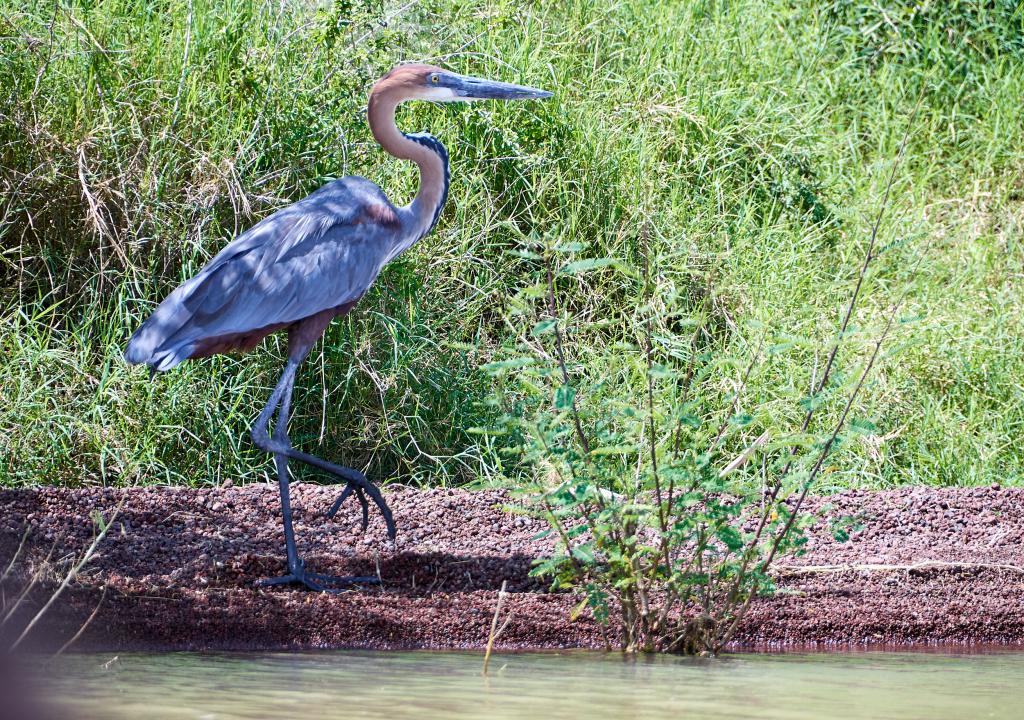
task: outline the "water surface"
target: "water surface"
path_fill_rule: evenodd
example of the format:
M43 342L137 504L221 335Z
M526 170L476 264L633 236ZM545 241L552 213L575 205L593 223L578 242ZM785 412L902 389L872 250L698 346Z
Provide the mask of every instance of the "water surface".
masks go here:
M292 654L132 654L67 656L51 666L50 693L71 716L83 718L191 718L209 720L241 718L583 718L815 718L920 718L926 720L1024 717L1024 652L971 655L928 653L742 654L716 659L671 658L625 659L617 654L580 652L495 655L488 678L481 676L481 653L391 652L342 651Z

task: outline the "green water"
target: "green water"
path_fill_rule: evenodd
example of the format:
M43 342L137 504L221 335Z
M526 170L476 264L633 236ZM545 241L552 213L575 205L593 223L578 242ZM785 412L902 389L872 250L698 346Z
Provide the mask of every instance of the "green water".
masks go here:
M746 654L711 660L660 657L636 660L610 654L584 652L499 655L492 659L490 676L482 678L480 653L376 652L348 651L298 654L125 654L110 662L112 655L80 655L63 658L51 668L50 697L59 698L69 716L92 718L192 718L208 720L235 718L646 718L917 718L928 719L1024 718L1024 653L968 655L910 653Z

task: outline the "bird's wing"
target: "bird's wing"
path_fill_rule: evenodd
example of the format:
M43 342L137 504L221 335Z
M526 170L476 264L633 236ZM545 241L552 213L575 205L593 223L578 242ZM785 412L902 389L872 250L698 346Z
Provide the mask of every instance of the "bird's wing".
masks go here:
M400 228L392 207L386 200L347 187L328 187L262 221L225 247L201 271L170 294L130 341L125 357L132 362L145 362L163 371L186 359L200 340L291 323L322 311L355 301L366 292L378 274Z
M289 323L356 299L367 290L379 271L379 243L371 242L378 234L376 228L347 219L293 214L261 229L268 239L238 250L197 277L195 283L182 293L181 302L191 315L190 331L206 336L240 332L278 323Z

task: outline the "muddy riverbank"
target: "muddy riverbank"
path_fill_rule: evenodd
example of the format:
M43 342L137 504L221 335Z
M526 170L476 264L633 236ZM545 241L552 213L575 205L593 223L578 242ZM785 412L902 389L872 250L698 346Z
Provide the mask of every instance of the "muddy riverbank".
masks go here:
M506 648L602 647L601 632L589 617L569 618L577 597L546 592L545 584L527 575L533 558L549 550L551 540L535 538L545 524L507 511L515 499L501 491L416 490L393 486L386 491L399 531L397 542L387 541L381 518L372 514L368 532L360 531L358 505L346 505L333 521L322 517L337 495L337 488L298 483L292 487L298 542L310 568L322 573L381 576L382 585L338 595L317 594L293 588L256 589L254 580L283 572L283 553L276 486L262 485L215 489L145 488L126 491L39 489L0 491L0 570L6 568L28 527L25 545L3 589L7 604L41 567L41 584L29 594L13 620L30 615L45 598L42 585L53 583L60 563L89 544L93 532L92 511L110 511L123 501L117 522L83 576L52 609L34 636L49 645L71 637L99 604L99 610L77 643L80 649L259 649L345 647L400 648L477 648L485 643L498 587L507 580L511 620L499 644ZM822 519L811 531L808 553L779 564L779 592L756 600L736 639L745 646L800 646L1024 643L1024 489L944 489L914 488L881 492L852 491L812 502ZM834 540L827 519L851 515L862 525L845 543Z

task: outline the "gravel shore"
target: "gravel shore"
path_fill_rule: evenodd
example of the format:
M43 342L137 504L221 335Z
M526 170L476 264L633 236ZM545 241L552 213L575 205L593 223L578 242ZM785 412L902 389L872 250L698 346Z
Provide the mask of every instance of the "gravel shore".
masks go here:
M28 526L27 542L3 590L8 603L52 549L51 562L80 551L92 540L92 511L109 511L124 501L117 522L81 579L56 603L35 635L40 644L60 643L74 634L102 599L95 617L77 642L76 648L124 651L135 649L478 648L485 645L497 591L504 579L512 593L505 605L512 618L498 644L505 649L603 647L600 630L589 617L569 618L577 597L547 592L544 584L527 576L533 558L550 550L550 539L534 539L544 523L508 512L515 499L503 491L386 489L399 531L397 543L388 542L381 518L372 514L368 531L360 531L358 505L350 500L333 521L323 517L339 489L308 484L292 485L298 543L312 571L348 575L380 575L383 585L332 596L290 588L256 589L254 580L284 572L277 486L256 484L218 489L148 488L126 490L44 488L0 491L0 570L6 568ZM737 636L736 646L776 647L1024 643L1024 489L909 489L879 492L852 491L810 502L822 520L811 530L808 553L779 563L779 592L755 601ZM863 527L840 544L828 532L828 518L854 515ZM42 586L31 592L13 619L29 616L47 596Z

